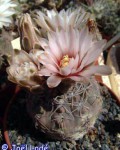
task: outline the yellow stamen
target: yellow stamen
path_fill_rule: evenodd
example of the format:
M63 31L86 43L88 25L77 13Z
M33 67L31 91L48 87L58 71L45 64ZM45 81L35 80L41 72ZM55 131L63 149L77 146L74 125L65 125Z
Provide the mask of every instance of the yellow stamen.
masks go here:
M66 56L63 56L63 58L60 62L60 67L63 67L61 68L68 66L70 59L68 55L64 55Z

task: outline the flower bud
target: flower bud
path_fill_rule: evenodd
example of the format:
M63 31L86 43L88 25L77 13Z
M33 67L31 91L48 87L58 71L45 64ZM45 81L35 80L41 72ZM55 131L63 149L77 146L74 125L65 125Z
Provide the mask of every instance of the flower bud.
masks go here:
M10 67L7 68L8 75L8 79L13 82L19 84L19 85L27 88L31 90L36 88L40 87L41 81L42 83L42 78L38 77L37 75L38 69L36 65L29 56L29 54L28 54L22 50L17 52L15 52L14 58L11 62Z
M22 49L23 49L27 52L28 52L33 49L36 48L36 49L40 48L38 37L38 34L39 32L32 22L31 18L29 14L24 14L21 18L18 24L19 28L20 40Z

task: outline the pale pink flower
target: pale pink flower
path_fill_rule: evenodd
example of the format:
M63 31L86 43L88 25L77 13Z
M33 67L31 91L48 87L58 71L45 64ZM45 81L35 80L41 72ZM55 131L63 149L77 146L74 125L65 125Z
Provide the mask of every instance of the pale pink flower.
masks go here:
M82 26L86 24L87 21L90 16L90 14L86 12L81 8L75 10L73 11L70 7L69 9L65 11L64 9L59 12L58 12L54 10L48 11L50 10L48 10L46 15L40 11L39 10L38 15L36 21L39 26L43 29L45 29L45 31L56 31L57 27L58 29L62 29L66 30L69 28L67 27L77 28L77 29L82 27Z
M84 78L82 77L89 77L95 74L102 75L107 75L111 73L111 69L107 66L96 66L95 67L94 62L98 57L102 51L104 46L105 46L106 42L105 40L95 41L93 39L93 35L89 33L88 28L84 28L80 31L76 29L70 29L66 31L62 30L57 30L59 31L49 33L48 36L48 40L44 39L41 39L40 43L44 50L45 50L43 54L42 53L38 61L43 64L43 68L39 71L39 75L42 76L49 76L47 80L47 85L52 88L58 86L60 82L64 79L68 78L73 80L76 81L82 81L80 80Z

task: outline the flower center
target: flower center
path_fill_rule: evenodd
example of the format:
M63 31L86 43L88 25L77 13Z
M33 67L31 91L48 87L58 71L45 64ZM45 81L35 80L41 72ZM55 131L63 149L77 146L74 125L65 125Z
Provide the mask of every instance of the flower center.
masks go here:
M70 59L68 55L64 55L62 60L60 62L60 67L62 68L68 66Z

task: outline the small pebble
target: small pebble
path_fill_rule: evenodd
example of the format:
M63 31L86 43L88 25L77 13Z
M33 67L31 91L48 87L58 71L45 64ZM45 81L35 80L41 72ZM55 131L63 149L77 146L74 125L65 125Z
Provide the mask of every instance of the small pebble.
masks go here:
M101 150L110 150L110 149L107 144L102 144L101 146Z
M105 120L104 119L104 116L101 114L98 119L101 121Z
M117 136L120 140L120 133L118 133Z

